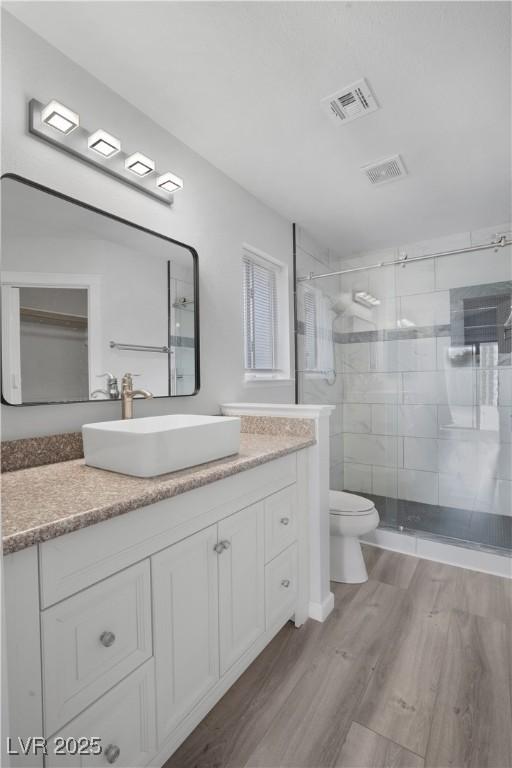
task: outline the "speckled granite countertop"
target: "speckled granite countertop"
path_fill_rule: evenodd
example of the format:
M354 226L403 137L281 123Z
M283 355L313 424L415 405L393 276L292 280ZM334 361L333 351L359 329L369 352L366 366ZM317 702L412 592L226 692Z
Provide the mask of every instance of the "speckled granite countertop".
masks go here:
M67 461L8 472L2 476L2 529L4 554L11 553L64 534L183 493L247 470L314 444L315 440L308 428L302 435L284 434L258 434L241 431L240 453L234 456L154 478L146 479L122 475L85 466L83 459Z

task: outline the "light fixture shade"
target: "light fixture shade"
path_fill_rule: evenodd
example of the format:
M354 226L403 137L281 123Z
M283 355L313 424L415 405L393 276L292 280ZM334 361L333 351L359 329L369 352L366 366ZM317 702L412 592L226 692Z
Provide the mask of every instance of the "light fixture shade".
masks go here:
M155 170L155 162L151 159L139 152L136 152L125 159L125 168L137 175L142 177L147 175Z
M364 291L353 292L353 300L358 303L368 308L372 308L381 304L380 300L375 297L371 294Z
M80 125L79 115L57 101L52 99L41 111L41 118L43 122L64 134L68 134Z
M120 140L100 128L88 137L88 148L107 158L111 157L119 152L121 148Z
M167 172L157 177L156 183L159 188L163 189L168 192L173 192L179 189L183 189L183 179L170 172Z

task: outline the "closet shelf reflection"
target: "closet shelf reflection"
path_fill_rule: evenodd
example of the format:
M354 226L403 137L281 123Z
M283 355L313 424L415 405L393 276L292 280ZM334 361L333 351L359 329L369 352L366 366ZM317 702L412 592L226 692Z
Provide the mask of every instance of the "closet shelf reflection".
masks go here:
M20 307L20 320L28 322L35 322L43 324L70 327L82 329L86 329L88 324L87 317L85 316L26 307Z
M128 351L151 352L161 353L168 354L170 350L168 346L152 346L148 345L126 344L113 341L110 341L109 346L114 349L114 348L123 351Z

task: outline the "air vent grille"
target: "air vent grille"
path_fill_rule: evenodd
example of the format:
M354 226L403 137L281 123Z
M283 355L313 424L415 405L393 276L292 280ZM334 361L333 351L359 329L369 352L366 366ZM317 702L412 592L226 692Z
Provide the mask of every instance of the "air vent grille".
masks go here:
M323 99L322 104L332 118L340 123L346 123L372 112L379 108L367 82L364 78L350 85Z
M377 163L365 166L361 169L366 175L369 180L372 184L382 184L397 180L408 174L400 156L396 155L385 159Z

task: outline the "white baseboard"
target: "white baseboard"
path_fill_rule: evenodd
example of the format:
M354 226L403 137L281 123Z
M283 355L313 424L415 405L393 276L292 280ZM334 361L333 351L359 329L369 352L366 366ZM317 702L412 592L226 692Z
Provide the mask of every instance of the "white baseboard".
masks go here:
M309 603L309 617L320 622L324 622L330 614L334 608L334 595L331 591L327 598L322 603L312 602Z
M456 546L443 542L385 529L378 529L360 538L364 543L384 549L398 552L467 569L491 574L506 578L512 579L512 558L486 551Z

